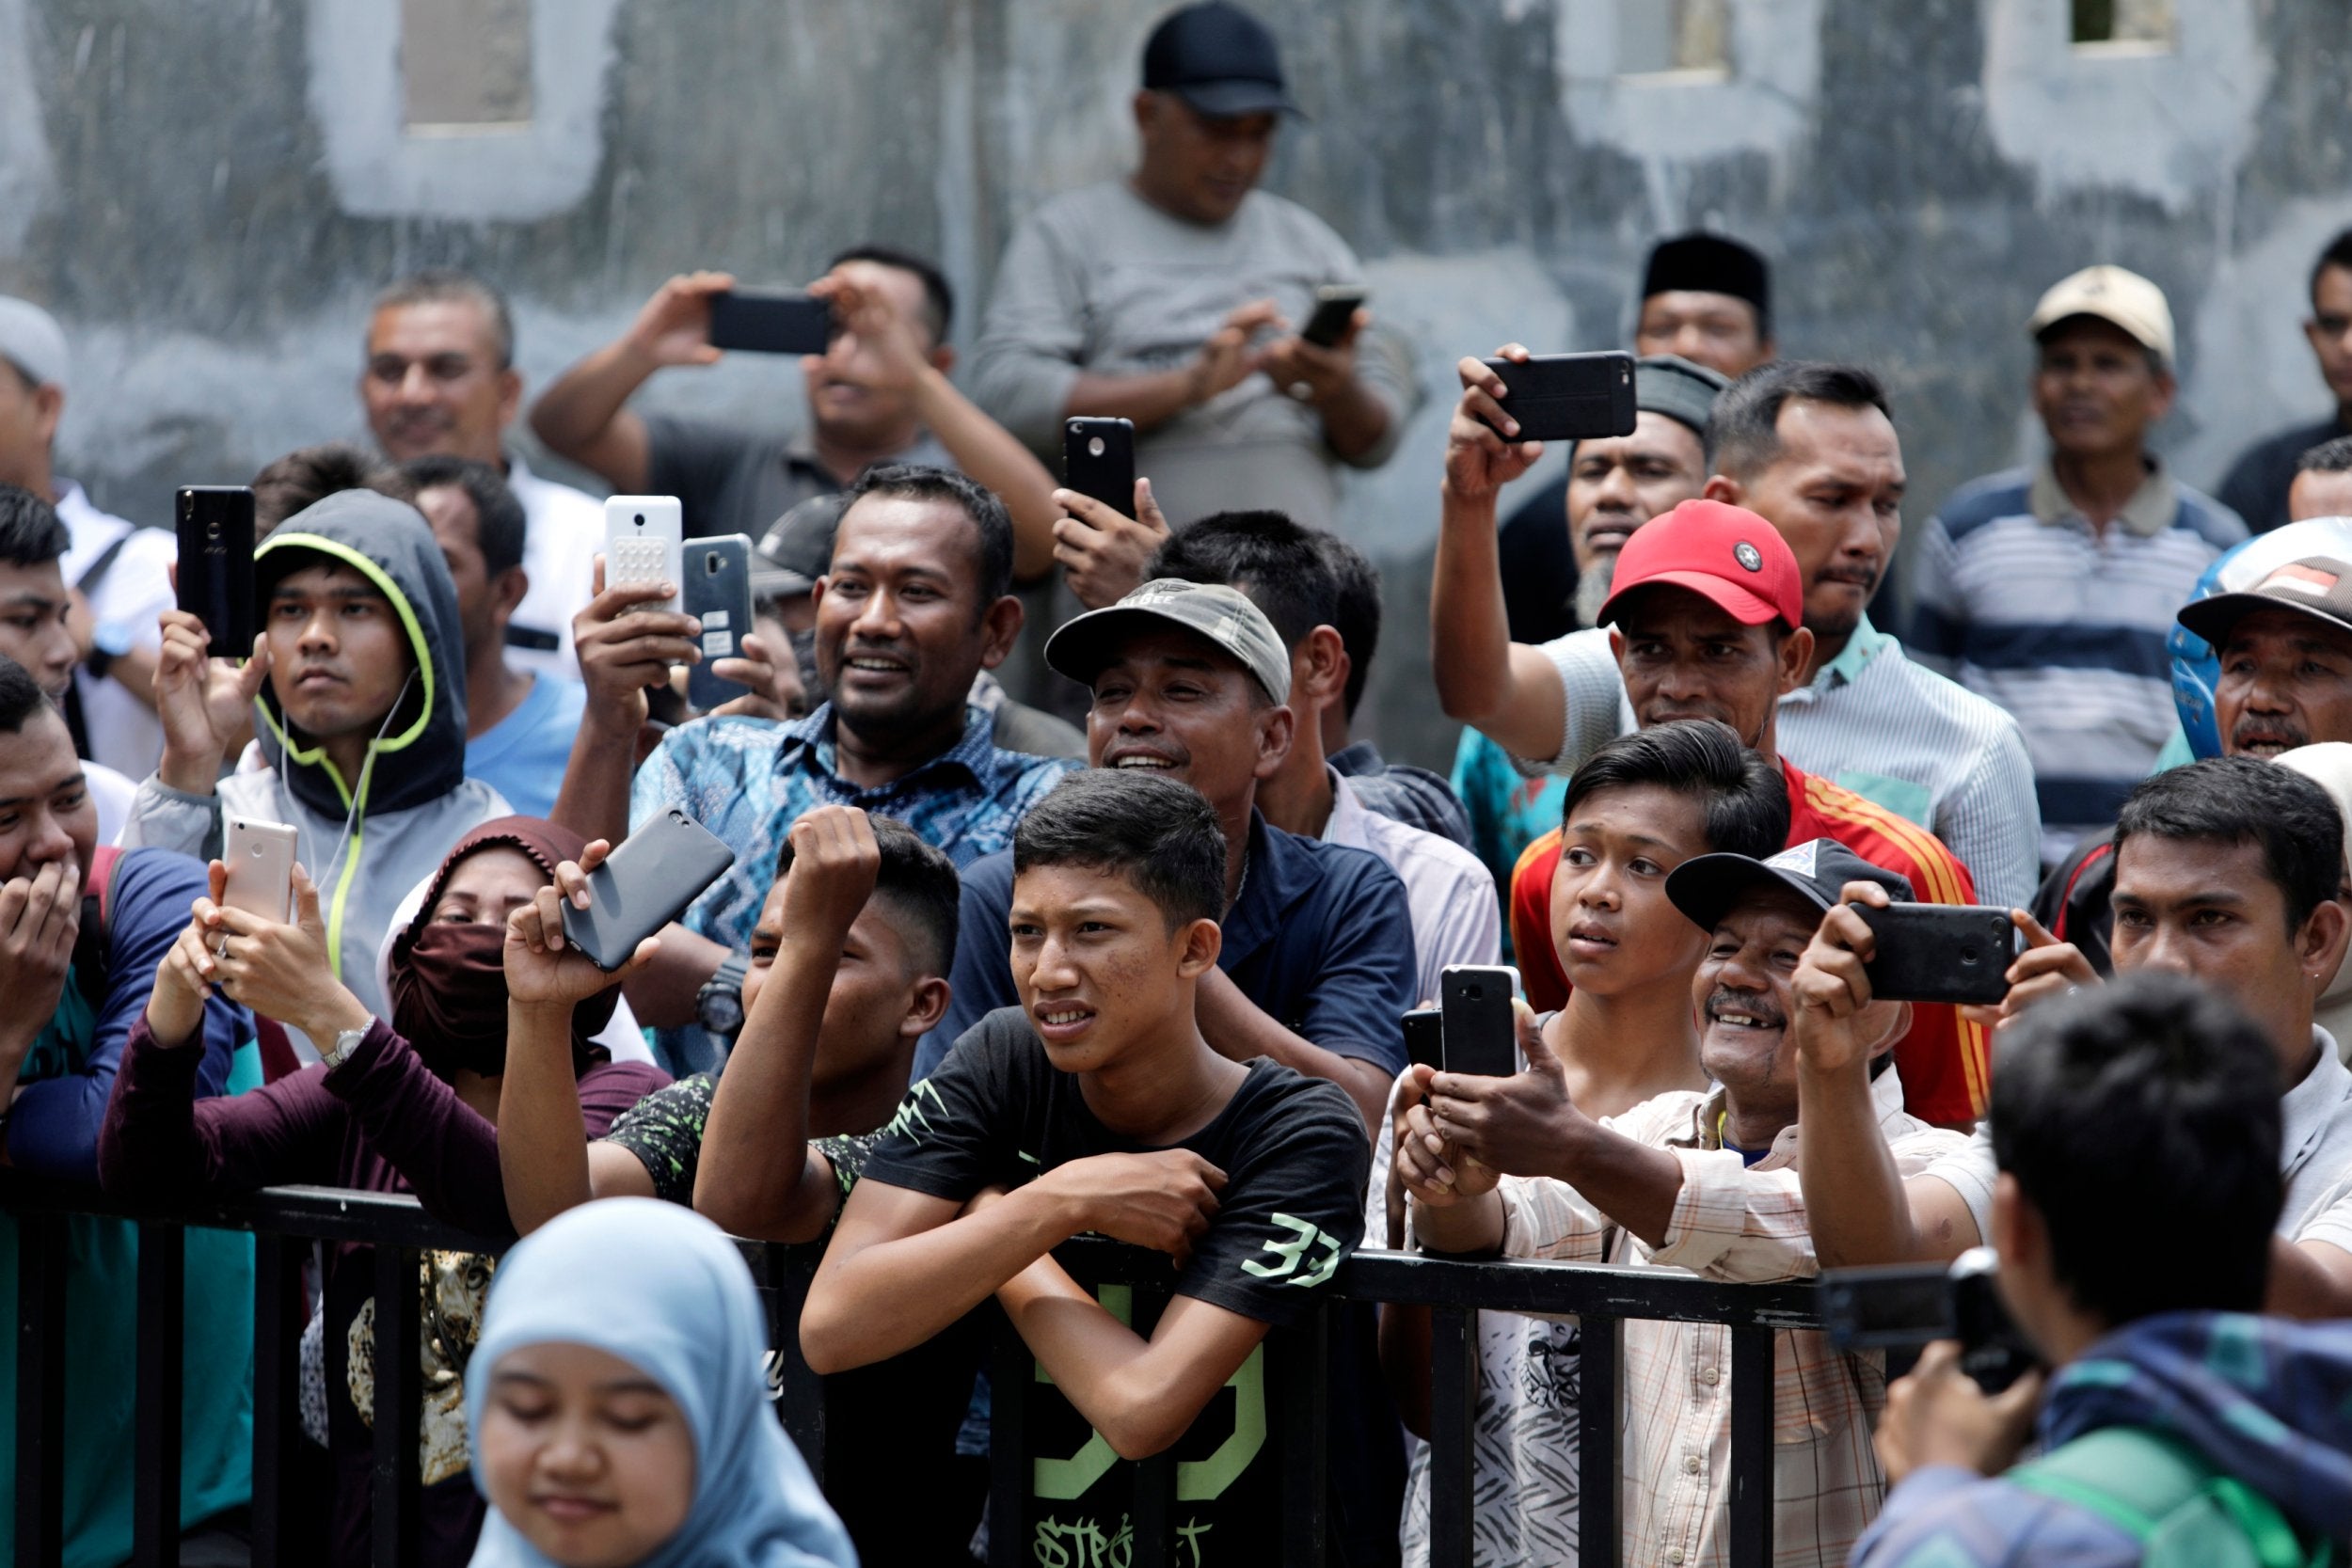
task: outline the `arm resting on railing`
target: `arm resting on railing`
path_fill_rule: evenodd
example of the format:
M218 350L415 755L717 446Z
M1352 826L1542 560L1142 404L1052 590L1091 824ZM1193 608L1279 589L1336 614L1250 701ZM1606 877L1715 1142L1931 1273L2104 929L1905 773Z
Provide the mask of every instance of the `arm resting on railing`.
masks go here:
M98 1140L99 1177L108 1192L134 1196L169 1198L245 1193L271 1184L332 1182L344 1123L342 1111L313 1068L236 1097L196 1100L195 1089L204 1053L194 1045L159 1045L144 1017L134 1022Z

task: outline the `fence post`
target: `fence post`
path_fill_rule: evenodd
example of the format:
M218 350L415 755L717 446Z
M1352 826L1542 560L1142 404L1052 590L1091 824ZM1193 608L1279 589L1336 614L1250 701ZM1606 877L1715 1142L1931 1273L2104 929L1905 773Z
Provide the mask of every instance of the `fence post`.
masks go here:
M1622 1403L1624 1319L1587 1313L1579 1319L1579 1369L1578 1556L1582 1568L1616 1568L1623 1560L1620 1518L1622 1493L1619 1438Z
M1429 1474L1430 1498L1429 1527L1432 1568L1468 1568L1471 1560L1473 1464L1472 1449L1479 1356L1479 1311L1473 1307L1439 1307L1430 1309L1431 1351L1430 1458Z
M1031 1353L1002 1310L992 1304L989 1387L991 1489L987 1513L989 1561L993 1568L1021 1568L1028 1560L1024 1531L1031 1482L1030 1462L1025 1444L1026 1387L1034 1372Z
M294 1568L288 1533L293 1510L287 1470L304 1439L299 1430L299 1342L304 1327L298 1307L308 1305L301 1284L302 1263L311 1250L307 1243L265 1234L255 1237L254 1358L251 1513L253 1568Z
M177 1224L140 1222L137 1227L135 1361L136 1369L134 1439L133 1561L136 1568L177 1568L179 1554L183 1375L184 1357L184 1230Z
M1760 1325L1731 1328L1731 1432L1730 1560L1733 1568L1764 1568L1772 1560L1772 1543L1774 1378L1774 1330Z
M818 1249L764 1243L760 1274L771 1344L776 1359L778 1416L821 1488L826 1480L827 1420L825 1384L808 1366L801 1351L797 1326L813 1275L813 1259L802 1257Z
M1275 1386L1283 1428L1281 1439L1283 1542L1281 1559L1284 1568L1324 1568L1328 1517L1328 1384L1333 1311L1371 1311L1356 1304L1335 1305L1325 1301L1295 1329L1268 1335L1266 1370ZM1374 1331L1368 1322L1361 1332Z
M379 1243L374 1249L373 1309L373 1413L371 1517L371 1559L373 1568L408 1568L415 1559L421 1480L420 1435L421 1395L421 1310L419 1252L412 1248Z
M14 1559L21 1568L55 1568L62 1561L64 1444L62 1433L65 1391L67 1227L72 1222L58 1212L28 1212L18 1215L18 1260L16 1432Z

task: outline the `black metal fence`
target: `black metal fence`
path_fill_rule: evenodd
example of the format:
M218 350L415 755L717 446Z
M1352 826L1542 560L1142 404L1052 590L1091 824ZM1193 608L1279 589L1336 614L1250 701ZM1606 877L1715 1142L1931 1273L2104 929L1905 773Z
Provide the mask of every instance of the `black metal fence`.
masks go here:
M257 1568L294 1568L288 1457L302 1438L296 1411L299 1272L313 1241L374 1246L373 1562L401 1568L415 1561L421 1403L419 1259L427 1249L501 1253L513 1238L481 1238L435 1222L409 1197L315 1187L270 1188L244 1199L162 1211L115 1201L91 1189L0 1172L0 1205L19 1221L16 1565L56 1568L62 1551L63 1417L73 1376L65 1357L66 1223L78 1213L135 1221L139 1231L134 1564L150 1568L178 1563L183 1233L190 1227L250 1232L256 1237L252 1560ZM1662 1271L1521 1262L1472 1263L1375 1252L1350 1258L1326 1288L1327 1299L1427 1307L1432 1318L1431 1540L1433 1568L1459 1568L1470 1561L1471 1426L1478 1384L1478 1313L1485 1309L1581 1318L1581 1560L1591 1568L1614 1568L1621 1559L1620 1462L1623 1323L1629 1319L1723 1324L1731 1339L1730 1561L1738 1568L1769 1562L1772 1534L1773 1335L1820 1325L1810 1285L1727 1286ZM1271 1420L1296 1439L1281 1444L1284 1565L1317 1568L1326 1560L1326 1310L1270 1344ZM821 1383L801 1358L794 1326L807 1286L807 1250L740 1243L764 1298L782 1378L781 1418L821 1479L825 1443ZM1136 1465L1131 1568L1167 1568L1177 1465L1165 1453ZM992 1438L992 1518L1021 1519L1030 1485L1019 1400L997 1399ZM1166 1281L1166 1259L1102 1242L1068 1248L1067 1259L1092 1283ZM1026 1351L1006 1328L993 1360L997 1389L1019 1388L1032 1374ZM999 1526L991 1544L996 1564L1019 1562L1020 1531Z

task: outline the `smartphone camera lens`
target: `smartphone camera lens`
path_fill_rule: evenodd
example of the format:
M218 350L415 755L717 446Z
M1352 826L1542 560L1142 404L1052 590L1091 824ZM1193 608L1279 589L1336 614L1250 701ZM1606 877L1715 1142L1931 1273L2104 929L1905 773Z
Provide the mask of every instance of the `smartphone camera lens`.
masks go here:
M1088 451L1090 456L1099 457L1104 455L1105 449L1105 444L1102 436L1097 436L1089 438L1088 445Z
M1960 951L1960 961L1964 966L1974 966L1979 962L1979 954L1978 949L1973 946L1963 946Z
M1478 986L1470 986L1465 988L1464 993L1468 1000L1474 1002L1483 1001L1483 988Z
M635 526L641 528L644 526L645 520L644 515L640 514L634 515L633 521Z
M706 571L707 576L715 576L719 574L721 567L721 558L716 552L706 554Z

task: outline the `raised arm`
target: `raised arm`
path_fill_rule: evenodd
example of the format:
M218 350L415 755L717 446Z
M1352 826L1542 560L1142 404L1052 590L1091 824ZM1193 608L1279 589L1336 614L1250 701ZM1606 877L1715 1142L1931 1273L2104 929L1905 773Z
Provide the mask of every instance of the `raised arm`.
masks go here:
M1445 714L1474 725L1516 756L1547 760L1561 752L1565 730L1565 691L1557 670L1542 650L1509 641L1498 546L1497 497L1502 486L1524 474L1542 453L1542 443L1509 441L1496 430L1518 431L1496 400L1504 393L1504 382L1479 358L1463 358L1456 367L1465 390L1451 420L1440 500L1440 529L1433 571L1430 629L1433 673ZM1501 358L1524 360L1528 351L1515 343L1498 351Z
M721 1076L707 1121L694 1189L694 1208L732 1234L781 1242L808 1242L822 1234L841 1198L831 1163L809 1144L810 1088L826 1006L850 929L871 895L880 867L881 853L864 811L827 804L803 815L791 827L793 860L785 880L779 949Z
M1820 1268L1949 1260L1981 1240L1974 1215L1956 1190L1937 1177L1901 1178L1872 1102L1870 1066L1879 1050L1901 1036L1908 1024L1906 1006L1874 1002L1865 966L1876 953L1872 931L1854 905L1886 908L1888 895L1876 883L1853 882L1843 887L1840 903L1826 915L1795 971L1789 1031L1797 1054L1801 1136L1797 1159L1806 1219Z
M509 1041L500 1095L497 1154L511 1225L523 1235L595 1195L572 1049L572 1019L579 1004L647 966L659 950L660 938L647 938L619 971L608 974L564 939L562 903L568 895L580 909L589 905L585 875L602 863L611 849L607 841L594 840L584 847L580 863L559 865L556 884L539 890L532 902L511 912L501 957L508 991Z
M593 570L594 597L573 619L575 645L587 698L550 820L589 837L619 843L628 835L639 737L648 712L646 689L668 683L672 665L699 660L699 625L691 616L643 607L668 595L676 585L638 583L605 587L604 562L598 556Z
M671 277L645 304L627 333L564 372L544 391L530 414L532 427L549 450L598 474L618 493L643 493L650 474L650 446L644 420L625 405L638 388L658 370L671 365L709 365L722 356L708 342L708 295L733 290L734 277L724 273L700 272Z

